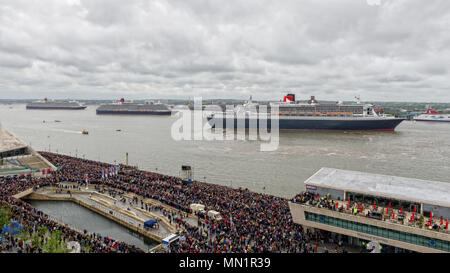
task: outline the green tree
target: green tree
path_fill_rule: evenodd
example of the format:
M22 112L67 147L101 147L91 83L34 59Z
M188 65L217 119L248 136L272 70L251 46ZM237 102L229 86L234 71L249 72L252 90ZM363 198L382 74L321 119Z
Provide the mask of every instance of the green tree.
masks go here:
M24 242L28 241L31 237L30 233L24 230L18 234L17 237L19 241L23 241Z
M71 251L67 248L67 244L63 241L62 237L61 232L60 230L56 230L52 232L51 232L47 238L45 243L43 247L43 252L46 253L67 253Z
M47 229L45 226L40 226L33 234L31 237L32 242L32 246L35 247L42 248L44 243L45 238L45 234L46 236L48 230Z
M1 206L0 204L0 228L4 228L3 227L11 222L12 215L11 208L6 206Z

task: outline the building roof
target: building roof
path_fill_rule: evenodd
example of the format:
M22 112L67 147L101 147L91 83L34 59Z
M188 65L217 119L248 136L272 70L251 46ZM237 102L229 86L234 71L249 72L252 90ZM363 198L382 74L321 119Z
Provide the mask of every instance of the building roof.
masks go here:
M18 149L23 148L28 146L10 132L7 130L0 124L0 152L4 152Z
M450 183L431 181L409 178L400 177L352 171L328 168L322 168L303 183L315 186L368 194L376 196L390 197L394 199L419 202L450 207Z

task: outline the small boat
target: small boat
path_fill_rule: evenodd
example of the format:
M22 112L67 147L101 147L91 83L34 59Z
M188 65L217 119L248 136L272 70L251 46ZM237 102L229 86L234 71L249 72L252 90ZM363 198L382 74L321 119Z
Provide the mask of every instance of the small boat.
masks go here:
M120 129L115 130L118 132L119 132L123 131Z
M58 122L57 123L62 121L59 120L55 120L54 122Z
M86 130L84 130L83 129L82 134L87 135L90 133Z
M431 122L450 122L450 115L448 114L442 114L436 111L429 109L428 108L427 112L416 117L414 117L414 121Z

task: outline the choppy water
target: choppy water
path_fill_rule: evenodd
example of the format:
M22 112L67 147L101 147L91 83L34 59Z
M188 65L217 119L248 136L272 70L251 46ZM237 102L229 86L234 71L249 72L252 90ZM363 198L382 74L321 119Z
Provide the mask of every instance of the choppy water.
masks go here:
M37 150L45 150L114 163L125 162L125 153L129 152L129 163L144 169L172 175L180 175L181 164L193 165L195 179L208 182L236 187L242 187L286 197L291 197L302 190L303 182L322 167L330 167L431 180L450 182L450 124L439 124L404 122L398 127L396 133L382 132L347 133L343 132L281 132L279 150L271 152L261 152L259 141L174 141L171 137L171 127L176 118L159 116L112 116L95 114L96 106L89 106L85 111L26 110L24 105L0 105L0 122ZM79 132L85 129L89 131L89 135L83 135Z
M98 233L102 235L137 246L144 250L148 250L156 246L157 243L106 218L75 203L67 201L51 201L29 200L28 201L31 205L56 219L61 222L67 224L72 227L74 227L81 231L86 230L90 233Z

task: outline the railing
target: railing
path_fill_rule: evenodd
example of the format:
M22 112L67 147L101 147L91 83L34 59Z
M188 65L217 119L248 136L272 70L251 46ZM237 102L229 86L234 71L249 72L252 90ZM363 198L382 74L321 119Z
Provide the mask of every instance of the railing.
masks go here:
M389 213L384 213L388 207L377 206L377 211L381 213L382 219L373 218L369 217L371 219L388 222L392 224L395 224L428 231L439 233L449 234L450 232L449 230L444 228L439 222L436 222L436 217L432 221L432 227L435 223L439 226L438 230L434 229L430 229L426 224L429 218L428 218L423 215L415 213L415 218L413 219L413 223L410 222L410 218L413 213L405 211L401 214L401 211L392 208L388 209ZM340 201L334 200L336 205L337 201L341 204L338 209L329 207L319 207L320 202L322 197L319 197L317 204L312 204L297 202L293 202L294 204L298 204L311 207L333 211L339 213L348 214L352 215L366 218L364 211L371 212L370 207L374 205L370 204L361 204L362 209L363 207L363 212L353 204L352 204L347 211L347 205L345 201ZM417 222L416 216L422 217L424 218L423 222L422 227ZM398 220L398 214L403 216L403 220ZM354 214L353 211L356 207L358 213ZM392 219L394 215L391 213L395 213L396 219ZM438 218L440 222L440 217ZM444 223L445 226L445 220Z

